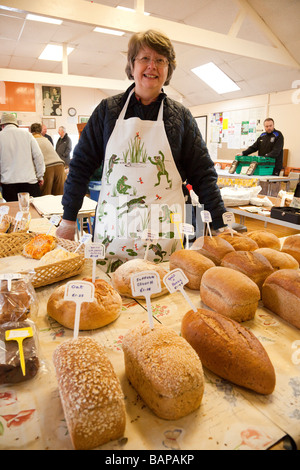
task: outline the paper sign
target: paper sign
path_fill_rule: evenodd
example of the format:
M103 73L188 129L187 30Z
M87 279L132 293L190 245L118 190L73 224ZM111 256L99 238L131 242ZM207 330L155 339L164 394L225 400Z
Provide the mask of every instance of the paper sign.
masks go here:
M138 273L131 276L131 288L133 297L138 297L142 296L146 298L146 301L148 313L148 318L151 330L154 329L152 313L152 308L150 300L151 294L161 293L161 283L159 274L155 271L149 271L151 270Z
M171 223L174 223L175 227L176 225L177 230L180 240L183 249L184 249L183 240L182 242L182 237L180 229L180 225L182 222L182 217L180 213L171 213Z
M178 291L182 293L182 294L190 305L194 312L196 312L197 308L195 307L186 293L184 289L184 287L189 281L185 274L180 268L176 268L165 275L163 279L164 283L168 289L171 294L176 292Z
M228 225L230 229L231 235L232 237L233 235L232 225L235 223L235 217L233 213L231 212L225 212L222 217L223 219L224 224Z
M209 211L201 211L201 216L202 222L207 224L207 226L209 233L210 237L212 237L210 226L210 224L212 221L211 215Z
M93 284L95 281L97 260L100 259L104 259L105 257L105 246L101 243L90 243L85 245L85 258L93 259L92 260L93 264L92 279Z
M50 218L50 222L51 226L47 233L47 235L49 234L53 226L58 226L61 220L61 216L59 215L54 215Z
M192 224L182 223L180 225L180 230L186 237L186 249L188 249L189 245L189 236L194 236L195 234L195 230L193 225Z
M23 345L23 340L26 338L33 337L33 331L31 327L26 327L28 328L23 328L11 330L7 330L5 333L5 337L6 341L10 341L12 340L17 341L19 349L20 361L21 369L24 377L26 373L24 354Z
M77 252L82 245L87 243L92 240L92 235L90 234L85 233L80 240L80 244L79 245L75 251L75 253Z
M66 285L65 289L64 300L72 301L76 303L75 319L74 326L74 339L78 337L80 320L81 304L84 302L94 302L94 295L95 289L94 284L86 281L69 281Z

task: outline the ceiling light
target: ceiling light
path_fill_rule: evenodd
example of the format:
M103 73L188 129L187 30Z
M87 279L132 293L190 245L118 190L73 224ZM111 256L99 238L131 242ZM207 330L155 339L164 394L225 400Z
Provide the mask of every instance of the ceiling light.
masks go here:
M62 61L63 59L63 47L58 45L47 45L46 47L39 57L39 59L43 60ZM75 48L69 47L67 49L67 54L69 55L74 49Z
M194 73L202 80L219 94L223 94L234 91L240 90L240 88L218 67L213 63L211 62L204 65L192 69L193 74Z
M119 36L123 36L125 33L125 32L117 30L110 29L98 27L95 27L93 31L96 32L107 34Z
M60 25L62 24L62 20L58 19L41 16L31 14L27 14L26 17L27 20L42 22L47 23Z
M116 8L121 10L133 12L136 12L136 10L131 8L121 6L117 6ZM144 12L145 17L146 16L150 16L150 13L146 12Z

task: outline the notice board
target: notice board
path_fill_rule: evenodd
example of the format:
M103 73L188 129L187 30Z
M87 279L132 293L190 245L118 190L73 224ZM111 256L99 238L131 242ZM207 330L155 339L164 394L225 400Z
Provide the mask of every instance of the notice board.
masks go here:
M0 81L0 111L13 112L36 112L35 95L35 89L34 84L27 83L13 82Z

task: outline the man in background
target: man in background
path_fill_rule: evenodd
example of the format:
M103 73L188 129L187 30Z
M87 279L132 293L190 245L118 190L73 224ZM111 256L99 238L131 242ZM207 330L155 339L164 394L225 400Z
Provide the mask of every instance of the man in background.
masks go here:
M70 161L70 156L72 149L72 142L70 138L66 132L66 128L62 126L60 126L58 130L60 137L58 140L56 144L56 151L62 160L64 161L65 167L69 167Z
M41 131L42 136L48 139L52 145L54 145L53 142L53 140L51 136L47 134L47 129L46 125L42 125L42 133Z

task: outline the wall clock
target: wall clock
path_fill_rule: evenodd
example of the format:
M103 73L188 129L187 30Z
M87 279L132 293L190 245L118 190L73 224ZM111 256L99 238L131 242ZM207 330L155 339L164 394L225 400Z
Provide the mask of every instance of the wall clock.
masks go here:
M68 110L68 112L69 116L74 117L77 113L76 109L74 107L70 107Z

